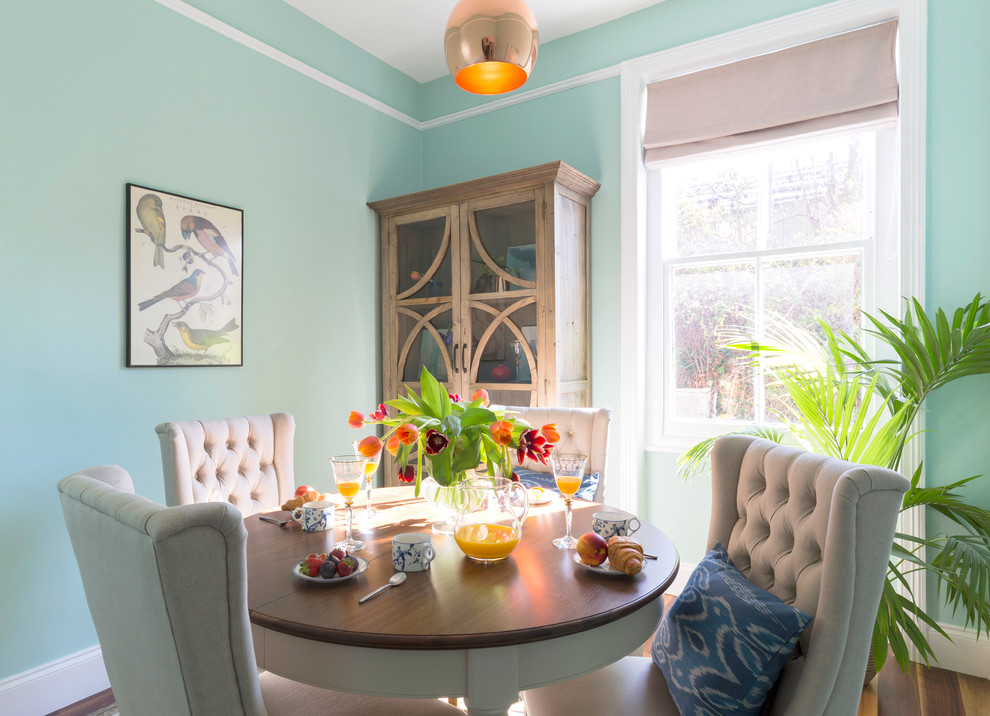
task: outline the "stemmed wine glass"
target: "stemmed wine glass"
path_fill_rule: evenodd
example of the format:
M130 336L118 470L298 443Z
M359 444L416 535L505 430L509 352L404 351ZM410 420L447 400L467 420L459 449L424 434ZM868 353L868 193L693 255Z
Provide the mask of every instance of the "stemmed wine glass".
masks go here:
M562 549L574 549L578 541L571 534L572 512L572 497L579 490L583 477L587 456L573 453L552 453L549 459L557 487L564 498L565 504L565 535L552 541L555 546Z
M364 470L366 498L366 507L360 519L363 523L369 521L380 512L372 507L372 485L374 476L379 466L381 460L383 449L372 457L368 458ZM353 441L353 445L356 455L360 455L358 449L359 441Z
M365 473L365 468L368 458L358 455L339 455L330 458L334 476L335 483L339 493L345 498L346 535L344 540L333 545L342 548L349 553L365 548L365 543L354 539L352 533L353 510L352 505L354 498L360 490Z

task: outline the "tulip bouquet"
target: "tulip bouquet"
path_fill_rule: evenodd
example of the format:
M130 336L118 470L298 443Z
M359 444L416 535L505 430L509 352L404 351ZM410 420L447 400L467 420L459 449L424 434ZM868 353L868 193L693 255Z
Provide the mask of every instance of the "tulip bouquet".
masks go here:
M487 392L480 388L468 402L456 394L449 394L442 384L424 366L420 377L421 395L408 388L406 397L386 401L367 416L353 410L347 423L358 430L368 424L381 424L387 428L382 438L367 436L358 443L358 451L367 457L375 457L383 448L398 458L399 468L398 478L402 482L416 482L416 494L419 494L425 463L429 474L440 486L449 486L465 479L470 471L485 463L488 475L495 475L497 468L503 476L514 477L510 458L511 450L516 452L518 463L529 458L545 464L560 436L554 423L537 429L501 409L492 409Z

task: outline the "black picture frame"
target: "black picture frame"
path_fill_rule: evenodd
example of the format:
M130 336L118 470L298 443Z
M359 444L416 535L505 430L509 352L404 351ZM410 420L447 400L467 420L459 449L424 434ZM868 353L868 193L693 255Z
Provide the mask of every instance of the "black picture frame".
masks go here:
M127 182L126 187L127 318L126 363L130 367L243 366L243 210Z

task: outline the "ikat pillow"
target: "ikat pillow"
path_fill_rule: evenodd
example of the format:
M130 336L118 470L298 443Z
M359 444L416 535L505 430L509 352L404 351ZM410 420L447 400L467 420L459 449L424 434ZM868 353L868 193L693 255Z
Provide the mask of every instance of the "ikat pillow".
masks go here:
M758 714L765 699L812 617L753 584L734 567L724 547L717 544L693 572L682 592L663 619L652 647L652 658L664 675L673 698L683 716L715 716Z

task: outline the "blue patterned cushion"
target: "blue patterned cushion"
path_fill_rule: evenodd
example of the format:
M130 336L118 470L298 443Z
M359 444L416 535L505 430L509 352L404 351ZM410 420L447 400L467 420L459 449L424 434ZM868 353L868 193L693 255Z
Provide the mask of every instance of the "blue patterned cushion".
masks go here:
M515 467L514 471L522 483L528 487L541 487L558 492L552 473L542 473ZM581 486L574 496L580 499L593 500L596 492L599 480L599 472L584 475Z
M721 544L717 544L691 575L683 591L665 616L652 646L653 660L664 674L671 693L682 715L725 716L729 714L758 714L762 704L812 617L784 603L770 593L755 586L735 568Z

